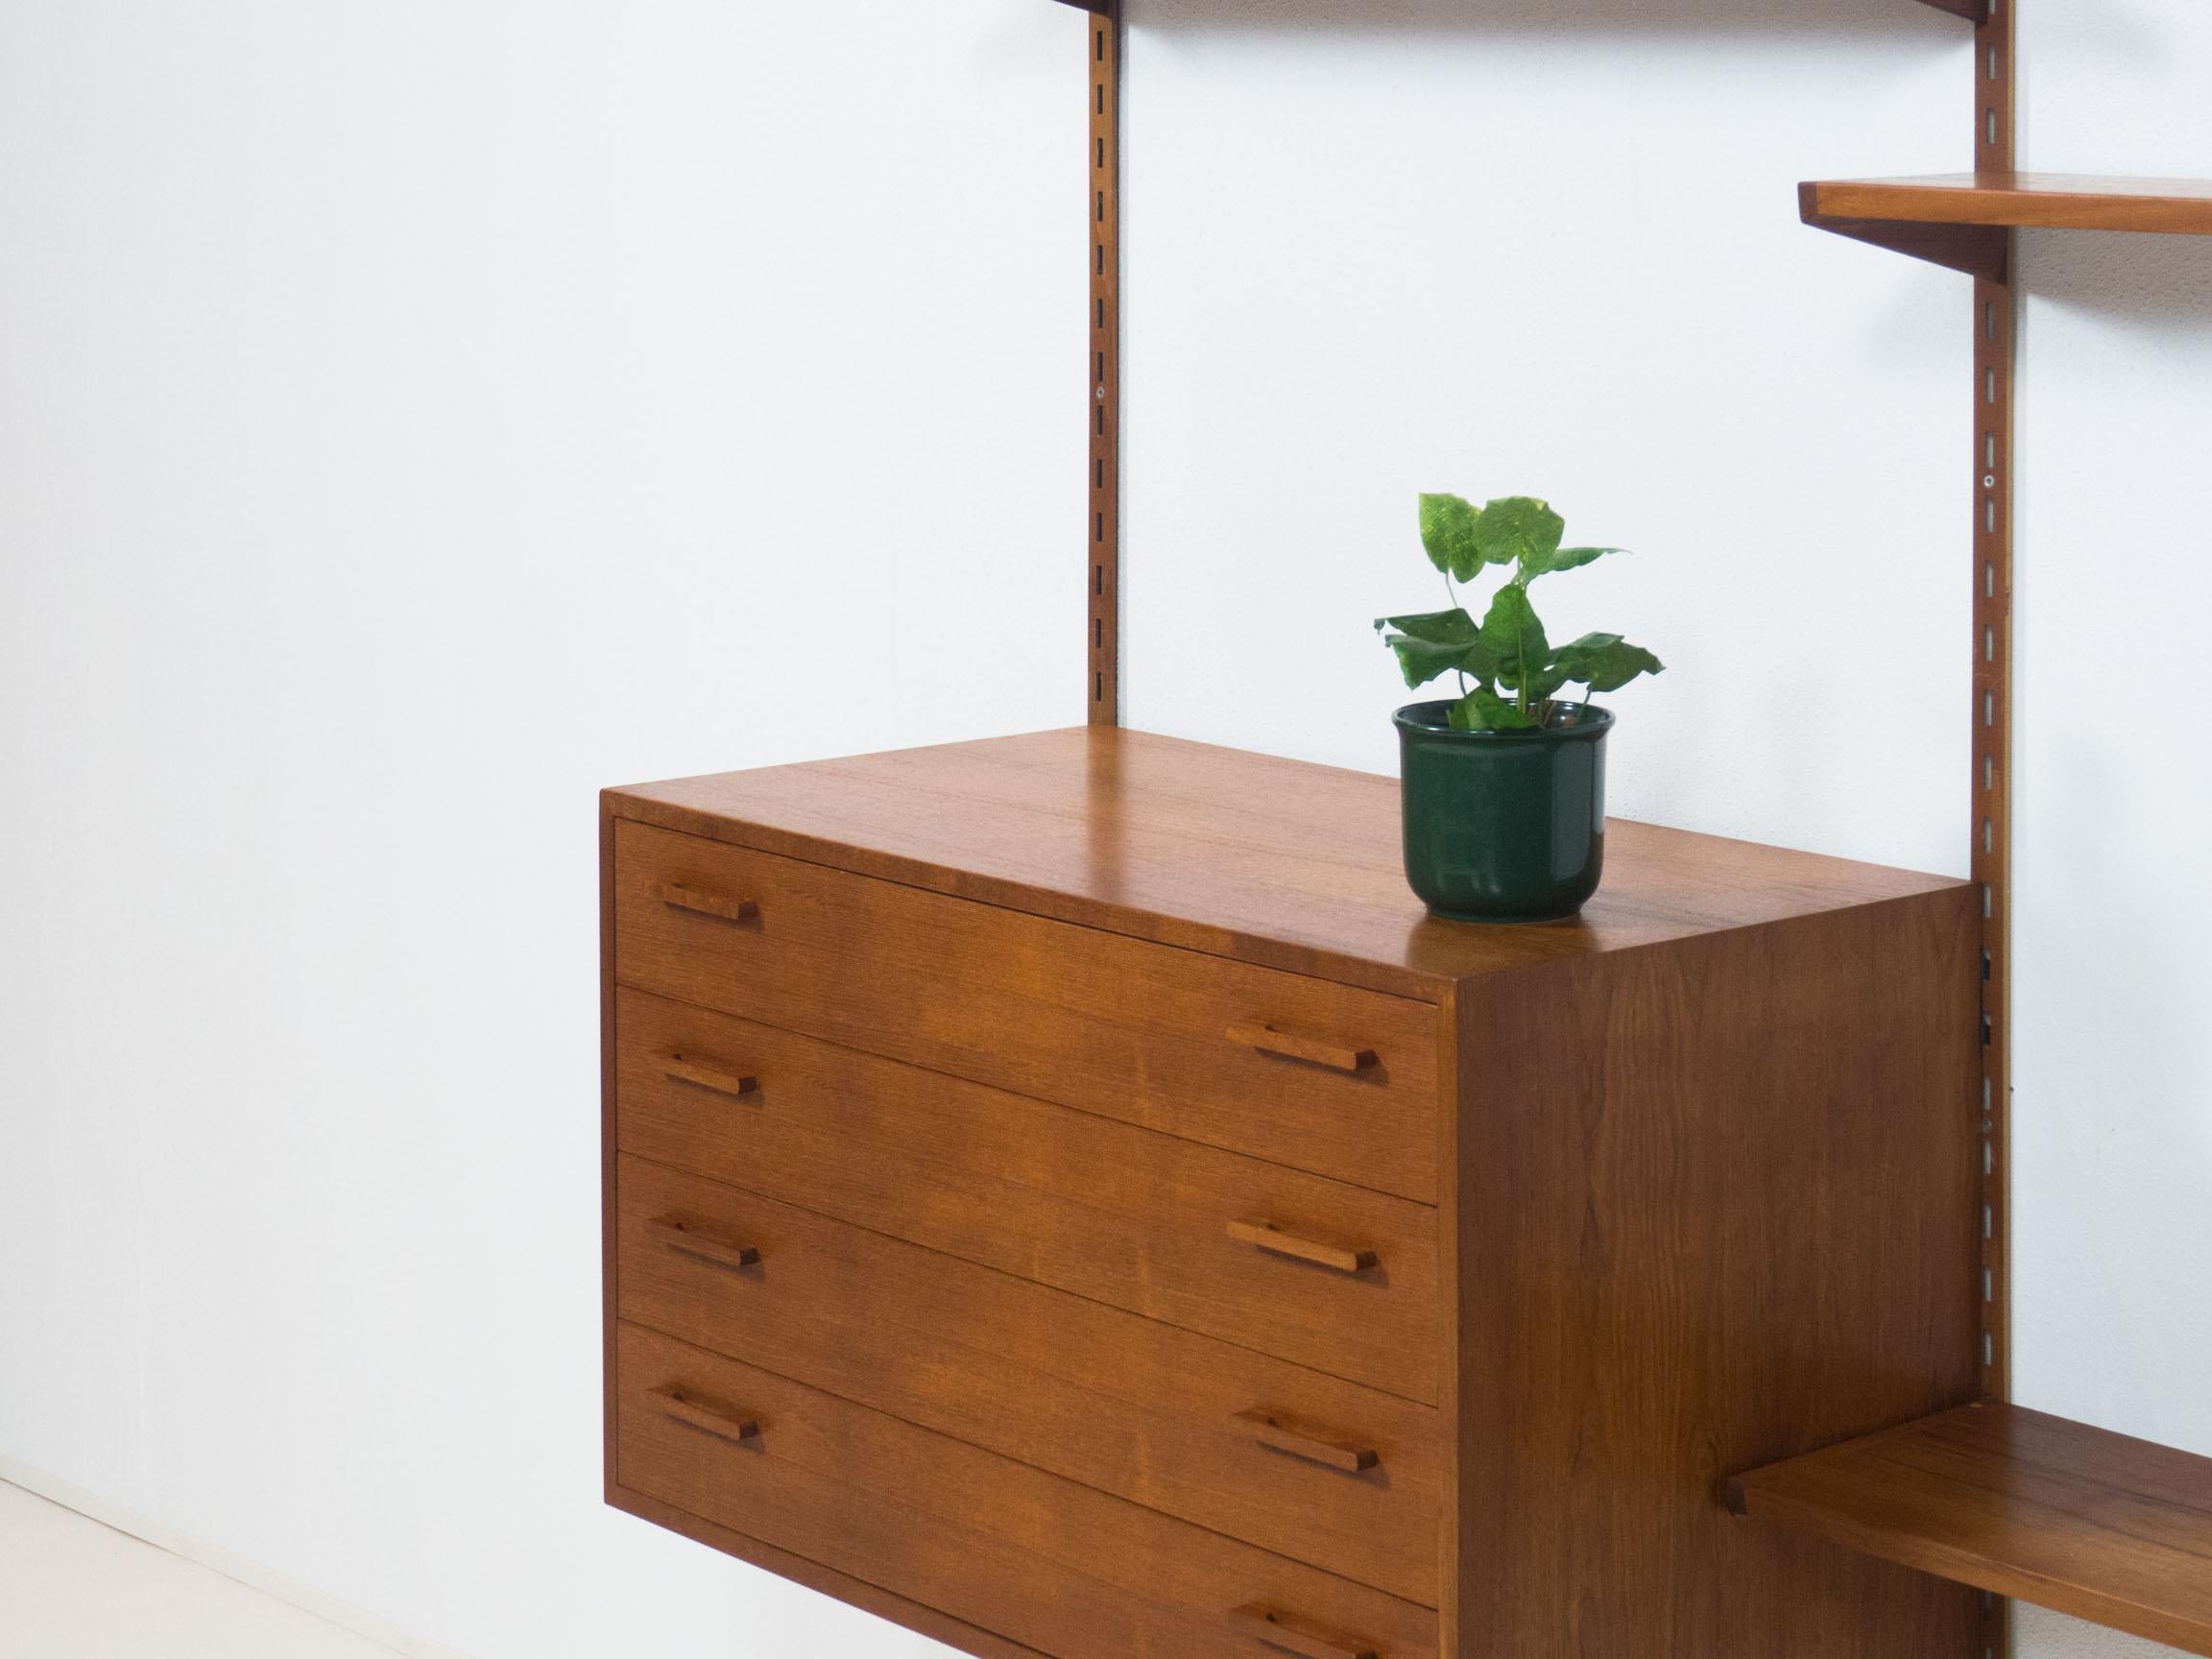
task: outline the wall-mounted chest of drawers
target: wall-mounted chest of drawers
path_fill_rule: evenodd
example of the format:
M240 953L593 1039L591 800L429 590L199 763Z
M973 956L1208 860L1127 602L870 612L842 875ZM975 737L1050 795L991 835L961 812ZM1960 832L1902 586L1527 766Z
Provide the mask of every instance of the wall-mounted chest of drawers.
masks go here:
M1631 825L1612 827L1607 888L1575 924L1482 929L1427 920L1396 871L1396 786L1385 780L1095 728L636 787L604 797L607 1483L610 1503L988 1659L1911 1659L1967 1651L1976 1613L1960 1589L1730 1522L1713 1489L1732 1474L1972 1397L1975 937L1969 890L1955 882Z

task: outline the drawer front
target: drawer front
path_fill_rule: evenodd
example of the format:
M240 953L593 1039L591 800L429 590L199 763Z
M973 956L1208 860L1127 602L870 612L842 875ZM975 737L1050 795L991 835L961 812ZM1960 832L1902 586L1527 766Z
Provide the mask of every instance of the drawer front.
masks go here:
M1128 938L624 821L615 828L615 977L624 984L1424 1202L1437 1199L1439 1014L1427 1004Z
M623 1149L1135 1311L1431 1404L1437 1399L1436 1211L1423 1205L639 993L622 991L617 1001L618 1138ZM1334 1264L1290 1253L1304 1247Z
M1434 1603L1439 1553L1440 1433L1433 1410L694 1176L626 1156L618 1162L618 1302L620 1317L1412 1600Z
M623 1485L1060 1659L1278 1659L1284 1628L1315 1645L1289 1649L1342 1659L1434 1659L1439 1644L1436 1613L766 1372L626 1324L618 1338L617 1474Z

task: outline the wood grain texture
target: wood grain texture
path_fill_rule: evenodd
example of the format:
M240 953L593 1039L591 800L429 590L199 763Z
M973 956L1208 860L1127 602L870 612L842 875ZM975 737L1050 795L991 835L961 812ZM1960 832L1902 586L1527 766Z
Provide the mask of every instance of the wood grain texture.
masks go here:
M887 1576L904 1593L959 1620L1064 1659L1129 1659L1130 1655L1235 1651L1237 1609L1257 1601L1360 1637L1381 1659L1437 1659L1433 1612L765 1372L627 1325L620 1332L619 1464L624 1484L854 1576ZM726 1417L757 1420L759 1433L742 1444L671 1421L654 1392L670 1386Z
M1975 951L1974 906L1963 889L1641 951L1555 964L1466 986L1459 1046L1463 1097L1457 1156L1459 1388L1456 1642L1459 1659L1563 1659L1648 1652L1829 1659L1966 1654L1977 1630L1976 1598L1959 1588L1732 1524L1714 1497L1718 1479L1734 1471L1971 1399L1975 1388Z
M2200 1655L2212 1655L2212 1460L2017 1407L1991 1403L1950 1411L1743 1475L1730 1486L1731 1503L1743 1513L1893 1562L2038 1604Z
M1437 1413L1426 1407L655 1164L622 1159L623 1317L1100 1489L1423 1603L1435 1602L1443 1450ZM1350 1475L1260 1447L1240 1414L1257 1409L1373 1453L1374 1466ZM728 1272L661 1246L651 1221L672 1212L758 1242L758 1267Z
M2212 235L2212 180L2130 178L2005 172L1815 182L1805 185L1810 212L1818 219L1879 220L1909 223Z
M1577 920L1540 926L1482 927L1431 920L1407 887L1401 865L1398 784L1394 780L1113 728L1078 729L649 784L613 792L624 816L894 881L1254 963L1434 1001L1455 979L1684 938L1955 885L1950 880L1621 821L1609 825L1605 884Z
M1260 1647L1302 1659L1380 1659L1374 1647L1359 1638L1352 1637L1294 1614L1261 1604L1249 1604L1237 1610L1234 1618L1248 1629Z
M1415 1203L627 990L621 992L618 1135L624 1149L965 1259L1432 1405L1437 1365L1434 1211ZM1379 1257L1372 1270L1349 1276L1261 1252L1227 1230L1261 1214L1302 1236L1356 1244ZM668 1078L659 1053L671 1046L758 1076L758 1090L742 1102Z
M623 984L1338 1179L1426 1202L1434 1193L1435 1011L1431 1005L1114 935L628 822L616 832L616 976ZM1355 1075L1261 1053L1227 1037L1230 1026L1255 1020L1338 1037L1380 1057ZM665 904L660 889L665 883L757 896L757 918L736 925Z

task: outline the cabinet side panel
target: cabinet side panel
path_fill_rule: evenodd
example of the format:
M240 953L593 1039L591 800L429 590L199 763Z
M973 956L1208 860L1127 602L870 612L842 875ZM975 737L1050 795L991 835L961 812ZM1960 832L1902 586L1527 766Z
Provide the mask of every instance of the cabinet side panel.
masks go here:
M1716 1481L1735 1472L1968 1401L1976 1394L1976 933L1970 891L1962 888L1464 984L1460 991L1458 1554L1459 1659L1545 1659L1650 1652L1689 1659L1939 1659L1978 1652L1976 1598L1961 1588L1733 1520L1715 1498Z

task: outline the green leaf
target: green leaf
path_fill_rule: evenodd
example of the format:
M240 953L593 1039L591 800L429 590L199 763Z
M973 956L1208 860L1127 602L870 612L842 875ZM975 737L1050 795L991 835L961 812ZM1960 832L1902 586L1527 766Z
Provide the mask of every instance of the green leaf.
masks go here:
M1454 704L1448 712L1452 728L1462 731L1525 730L1533 728L1537 721L1521 713L1515 703L1487 687L1479 687L1466 697Z
M1441 612L1380 618L1374 623L1378 630L1395 629L1415 639L1444 643L1471 643L1479 637L1479 627L1464 608L1455 608Z
M1554 549L1551 554L1529 564L1527 567L1527 580L1532 580L1539 576L1576 568L1592 563L1600 558L1626 550L1604 547L1582 547L1568 549Z
M1497 679L1505 685L1525 689L1538 683L1548 667L1551 650L1526 589L1510 583L1498 591L1481 627L1480 640L1497 661Z
M1483 563L1520 565L1524 581L1541 572L1542 563L1557 554L1564 534L1565 522L1544 500L1527 497L1507 497L1491 501L1480 511L1475 526L1477 548Z
M1418 687L1455 669L1486 679L1494 677L1479 666L1470 666L1468 660L1471 654L1486 661L1479 643L1456 644L1417 639L1402 636L1390 636L1384 640L1397 656L1407 687Z
M1407 685L1414 688L1455 669L1487 682L1495 678L1496 662L1481 641L1477 624L1462 608L1443 612L1378 619L1377 628L1395 628L1403 632L1385 637L1385 642L1397 655Z
M1615 690L1643 675L1664 673L1664 665L1650 651L1628 643L1616 634L1589 634L1552 653L1551 666L1566 682L1586 684L1594 694Z
M1484 562L1477 541L1480 511L1462 497L1447 493L1423 493L1420 497L1420 530L1425 548L1434 566L1461 582L1472 580Z
M1498 663L1484 644L1473 618L1455 606L1450 611L1428 611L1417 617L1377 617L1377 628L1398 628L1396 635L1388 635L1382 642L1398 653L1398 668L1404 672L1406 685L1424 685L1454 669L1486 683L1498 677Z
M1568 682L1570 677L1548 661L1545 665L1535 672L1519 689L1521 700L1534 709L1552 699Z

